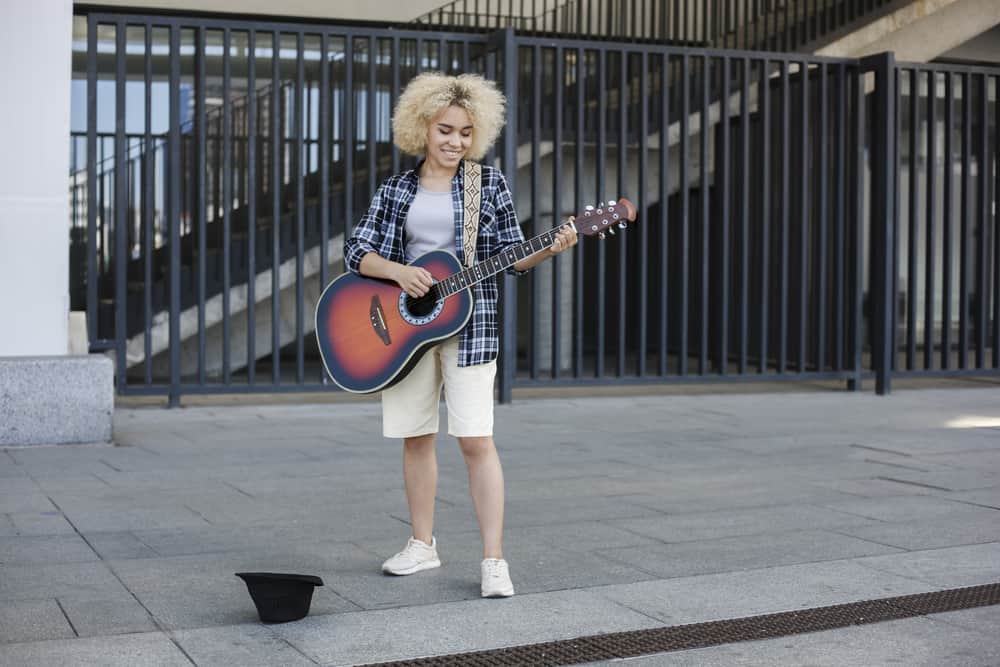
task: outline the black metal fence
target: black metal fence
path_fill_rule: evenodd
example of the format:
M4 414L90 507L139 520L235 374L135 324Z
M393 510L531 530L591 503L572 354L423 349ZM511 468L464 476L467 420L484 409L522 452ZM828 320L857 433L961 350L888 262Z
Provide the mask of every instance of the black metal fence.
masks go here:
M893 72L898 93L894 119L895 163L893 253L897 267L892 272L892 374L901 376L994 373L1000 368L1000 218L998 212L1000 137L1000 69L900 63Z
M119 393L167 394L174 404L184 393L330 390L313 343L311 310L321 288L342 269L341 245L383 177L414 164L391 145L388 118L401 89L420 70L477 71L501 81L509 99L507 128L493 155L513 186L524 231L540 232L587 205L627 196L640 208L638 226L603 243L588 243L535 269L528 279L505 278L500 397L509 401L514 387L568 384L840 379L855 387L870 375L885 392L892 373L938 372L915 361L931 347L950 372L997 372L996 127L997 71L923 68L918 77L969 81L965 151L933 149L964 166L950 178L896 168L921 152L906 149L911 119L934 114L951 129L955 94L918 103L922 116L907 115L909 69L896 70L892 59L848 60L797 55L517 36L511 29L480 34L90 12L75 19L83 39L73 69L86 98L86 127L73 142L71 262L74 300L87 311L91 349L115 351ZM905 224L916 207L893 206L907 178L958 184L969 207L953 225L941 196L934 199L942 213ZM916 237L934 239L931 264L896 262L890 248L908 252ZM955 305L927 307L925 295L961 283ZM945 284L939 271L972 278ZM983 241L943 241L969 232ZM908 294L907 309L897 311L897 294Z

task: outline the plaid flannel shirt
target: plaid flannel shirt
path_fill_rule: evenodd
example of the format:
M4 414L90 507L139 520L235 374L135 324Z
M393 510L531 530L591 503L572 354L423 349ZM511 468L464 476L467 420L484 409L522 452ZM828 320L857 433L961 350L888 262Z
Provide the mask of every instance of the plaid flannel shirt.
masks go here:
M405 264L403 225L418 188L418 166L416 170L409 170L386 179L377 190L366 213L345 242L344 255L348 270L360 274L361 259L371 251L386 259ZM491 166L482 165L482 193L475 261L480 262L510 247L524 242L524 237L517 220L511 192L501 171ZM458 364L463 367L487 363L497 358L499 347L497 317L499 295L496 276L492 276L473 286L474 308L469 322L460 334ZM452 202L455 230L455 253L461 263L465 265L464 251L462 246L464 207L464 165L460 165L452 182ZM523 274L511 268L507 272L517 275Z

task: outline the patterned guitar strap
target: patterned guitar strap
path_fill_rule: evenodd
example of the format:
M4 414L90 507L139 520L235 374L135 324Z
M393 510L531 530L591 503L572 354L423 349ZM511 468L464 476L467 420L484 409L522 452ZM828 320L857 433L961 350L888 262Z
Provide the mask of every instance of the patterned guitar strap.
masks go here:
M467 160L464 163L464 206L463 229L463 249L466 267L470 267L475 263L481 199L481 179L482 169L480 164Z

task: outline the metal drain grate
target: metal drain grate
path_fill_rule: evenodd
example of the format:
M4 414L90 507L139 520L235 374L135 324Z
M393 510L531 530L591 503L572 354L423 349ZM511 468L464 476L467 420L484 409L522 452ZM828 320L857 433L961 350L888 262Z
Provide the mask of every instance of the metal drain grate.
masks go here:
M364 667L493 667L533 665L556 666L607 660L813 632L963 609L1000 604L1000 582L978 586L872 600L757 616L659 628L615 633L505 648L372 664Z

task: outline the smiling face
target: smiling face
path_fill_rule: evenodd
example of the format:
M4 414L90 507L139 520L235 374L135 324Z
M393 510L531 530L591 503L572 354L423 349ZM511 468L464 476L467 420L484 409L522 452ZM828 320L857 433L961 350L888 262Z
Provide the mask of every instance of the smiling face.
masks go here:
M472 139L473 125L468 113L459 106L448 106L430 120L427 130L426 153L427 163L435 170L456 170L460 161L471 147Z

